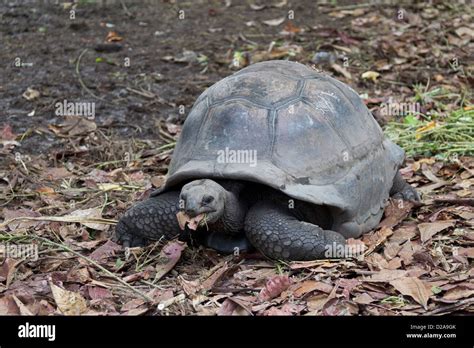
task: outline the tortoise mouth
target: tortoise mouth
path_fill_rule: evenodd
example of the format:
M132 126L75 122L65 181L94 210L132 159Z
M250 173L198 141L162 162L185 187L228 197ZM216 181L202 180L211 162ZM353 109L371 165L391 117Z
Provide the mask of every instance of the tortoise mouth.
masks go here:
M180 211L184 213L188 216L192 218L202 214L210 214L215 212L218 210L211 208L202 208L196 211L186 211L186 209L180 209Z

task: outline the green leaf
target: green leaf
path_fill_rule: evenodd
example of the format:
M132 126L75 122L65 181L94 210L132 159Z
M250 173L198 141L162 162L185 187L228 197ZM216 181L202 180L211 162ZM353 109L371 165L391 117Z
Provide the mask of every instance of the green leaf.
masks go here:
M418 125L420 122L416 117L412 115L409 115L404 118L404 123L410 125Z
M443 291L440 287L436 286L432 286L431 289L432 293L434 294L438 294L442 292Z
M95 60L96 63L99 63L104 62L104 59L100 57L97 57Z
M125 261L123 261L119 258L118 258L115 263L115 267L116 269L120 269L123 266L124 262Z

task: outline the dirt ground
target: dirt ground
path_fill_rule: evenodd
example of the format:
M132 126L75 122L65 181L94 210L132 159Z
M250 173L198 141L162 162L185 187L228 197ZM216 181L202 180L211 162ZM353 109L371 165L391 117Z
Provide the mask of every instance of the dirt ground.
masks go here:
M411 4L401 7L381 1L357 5L348 1L320 4L310 0L292 1L170 1L82 1L55 5L52 1L0 3L0 26L0 142L0 238L4 255L0 270L0 314L206 315L210 314L273 315L382 315L467 314L473 312L474 288L472 261L474 254L474 159L472 130L473 44L472 8L457 1ZM460 145L451 152L410 152L402 172L406 179L424 195L421 205L391 203L380 226L362 238L366 251L364 259L323 260L287 263L269 261L258 255L223 256L203 248L162 249L163 243L126 250L109 240L115 222L127 208L163 184L172 151L183 122L198 95L215 82L249 64L270 59L287 59L303 63L332 75L357 90L382 127L393 121L404 122L405 112L384 113L386 104L419 105L419 113L442 121L454 112L462 112L467 128ZM58 114L58 104L67 101L94 104L94 117ZM40 253L37 260L29 256L7 257L21 245L32 247Z

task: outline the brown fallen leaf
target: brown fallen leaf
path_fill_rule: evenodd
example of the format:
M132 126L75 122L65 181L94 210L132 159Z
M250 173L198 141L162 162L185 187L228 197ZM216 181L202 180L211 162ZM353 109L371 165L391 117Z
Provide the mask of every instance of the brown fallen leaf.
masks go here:
M198 227L201 222L201 221L205 221L205 218L206 214L200 214L194 217L191 217L186 214L182 211L179 211L176 215L178 221L179 227L180 225L181 230L184 230L186 226L187 225L189 229L193 230L197 230Z
M201 285L201 289L205 290L209 290L213 288L217 282L225 273L229 268L227 262L223 262L220 266L219 264L217 268L207 279L203 281Z
M378 253L373 253L368 255L364 258L364 259L368 266L371 271L385 269L389 269L387 260L380 254Z
M54 189L50 187L46 186L41 186L34 191L38 193L41 195L55 195L56 193Z
M294 291L293 292L293 296L298 298L303 296L316 290L329 294L332 291L333 287L332 285L319 281L312 280L308 280L301 283L298 283Z
M265 316L284 316L297 315L306 308L305 307L305 306L300 304L290 303L285 303L281 308L273 307L271 307L263 312L264 317Z
M355 315L359 313L359 308L357 304L353 302L347 300L343 300L336 298L332 298L334 299L329 300L327 304L324 307L322 314L332 316L351 315Z
M455 30L455 32L458 36L462 38L465 37L474 38L474 30L468 27L464 26L465 27L460 27Z
M25 316L30 316L34 315L23 302L18 299L15 295L12 295L12 297L18 307L20 311L20 315Z
M10 125L6 124L5 125L1 131L0 132L0 140L5 140L9 141L14 140L16 139L17 135L13 133L12 128Z
M302 47L297 45L285 45L277 47L272 46L270 50L262 50L254 51L249 57L250 61L252 64L263 61L270 60L274 60L284 58L290 56L294 56L302 52Z
M456 287L447 291L443 297L444 300L453 301L459 300L460 299L469 297L473 295L474 295L474 289L469 289L471 288L467 287L461 285L461 286Z
M402 249L400 250L398 254L401 258L405 266L411 264L414 258L414 253L415 253L421 249L421 246L410 241L409 241L404 244L403 245Z
M66 178L71 177L72 174L65 168L63 167L56 167L58 168L52 167L54 168L48 168L44 170L42 174L42 178L49 181L54 180L58 180Z
M104 231L109 229L109 225L105 224L98 223L86 222L88 218L89 219L102 219L102 207L97 207L99 208L80 209L72 212L64 216L67 217L73 217L80 221L81 221L83 217L85 221L80 223L87 227L95 230Z
M258 298L261 302L268 301L278 296L290 286L290 278L286 275L281 276L275 276L268 280L265 286L261 291L258 296Z
M118 33L114 31L110 31L107 36L106 39L107 42L115 42L122 41L123 39L122 37L118 35Z
M324 267L330 267L334 265L334 263L330 261L324 260L315 260L313 261L296 261L290 262L290 269L294 270L301 269L309 269L313 268L317 266Z
M10 258L6 258L3 262L0 267L0 281L5 281L5 284L7 288L9 287L14 277L15 272L18 265L22 263L22 260L17 260Z
M40 217L41 215L40 213L27 209L22 208L15 210L10 210L4 207L3 211L3 215L6 221L16 218L21 217ZM16 229L30 228L38 226L42 222L38 221L25 221L18 220L10 222L7 226L14 233Z
M387 240L387 238L393 234L393 232L391 228L386 227L382 227L381 229L372 234L368 234L363 237L363 241L368 245L368 249L365 251L364 255L366 256L370 254L376 249L383 243Z
M411 224L413 225L400 226L399 228L395 229L392 236L391 235L388 241L392 243L396 243L400 245L403 245L407 240L411 240L413 238L417 235L417 228L416 224Z
M462 256L466 256L468 258L474 258L474 247L470 247L468 248L461 248L457 249L457 254Z
M196 280L186 280L183 276L179 275L178 276L177 278L180 285L180 286L188 297L192 297L193 296L198 292L200 287L200 283L198 279Z
M406 277L407 271L403 270L395 270L383 269L377 273L370 276L362 279L363 281L372 282L388 282L401 278Z
M317 314L321 311L325 304L329 301L330 297L326 294L317 294L319 295L312 296L307 299L306 302L308 309L310 312L310 314Z
M345 77L347 79L352 79L352 76L350 72L345 68L338 64L334 63L332 65L331 63L331 68L335 71L339 73Z
M183 250L186 248L186 243L180 241L174 240L176 241L171 241L166 244L162 249L160 253L160 256L156 265L156 272L154 283L160 279L170 271L176 265L180 258Z
M222 303L222 304L217 313L217 315L222 316L229 316L233 314L238 305L233 301L228 298Z
M91 286L93 287L88 287L88 293L91 299L94 300L108 298L112 298L113 296L110 290L108 289L96 286Z
M286 35L290 34L288 35L295 34L301 32L301 30L300 28L295 26L292 21L288 21L285 25L281 34Z
M415 301L423 306L426 311L429 298L432 293L428 288L423 281L415 277L404 277L406 278L396 279L389 282L394 288L402 294L408 296L412 297Z
M156 288L151 289L149 292L145 294L150 298L156 303L161 303L159 302L167 301L174 297L174 295L173 290L163 290Z
M400 257L396 257L389 261L387 268L393 270L400 268L402 265L401 261L402 261Z
M418 224L418 228L420 232L421 240L424 243L432 238L435 234L455 225L455 221L435 221L437 222L427 223L422 223Z
M137 316L146 313L149 309L141 299L132 299L123 305L121 309L122 315L135 316Z
M154 188L159 188L165 183L166 179L166 177L162 175L157 175L159 176L153 176L150 180Z
M88 311L87 304L86 300L78 293L66 290L59 287L55 285L51 282L49 282L50 287L55 301L57 305L60 312L65 315L79 315L84 313Z
M122 247L114 242L110 240L106 240L108 241L98 248L93 252L91 253L89 257L93 260L98 262L101 263L105 262L108 258L115 255L115 252L121 250Z
M363 293L354 297L353 300L355 303L362 304L369 304L375 301L377 301L368 294L367 293Z
M409 201L395 200L390 200L390 204L385 208L384 219L380 223L378 227L380 228L384 227L393 228L406 218L409 214L414 206L414 203Z
M234 310L234 315L253 315L252 310L252 305L255 301L255 296L232 296L234 297L230 297L227 299L237 304L237 306Z
M352 279L340 278L337 286L342 287L343 290L342 293L346 299L349 299L351 293L354 288L358 287L361 283L361 281L357 279Z
M393 242L386 242L384 248L383 253L385 258L390 261L391 260L399 254L397 253L401 250L402 246L397 243Z
M0 315L20 315L20 310L15 302L15 301L11 295L8 295L0 297Z
M89 271L87 267L83 267L78 269L76 267L72 268L71 268L67 274L67 276L66 280L69 282L86 283L90 281L91 281L91 276Z
M96 123L81 116L64 116L65 121L61 124L57 125L48 124L48 128L52 130L57 136L62 137L68 137L88 134L96 130L97 126Z

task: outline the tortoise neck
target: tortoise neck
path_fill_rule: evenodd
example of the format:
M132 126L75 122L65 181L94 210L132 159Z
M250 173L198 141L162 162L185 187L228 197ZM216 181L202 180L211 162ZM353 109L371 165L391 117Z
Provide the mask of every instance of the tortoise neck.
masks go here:
M236 188L233 190L226 190L225 195L225 199L224 210L223 215L221 219L225 233L232 234L236 234L242 231L244 226L244 222L247 209L246 204L243 200L240 199L239 195L242 188Z

